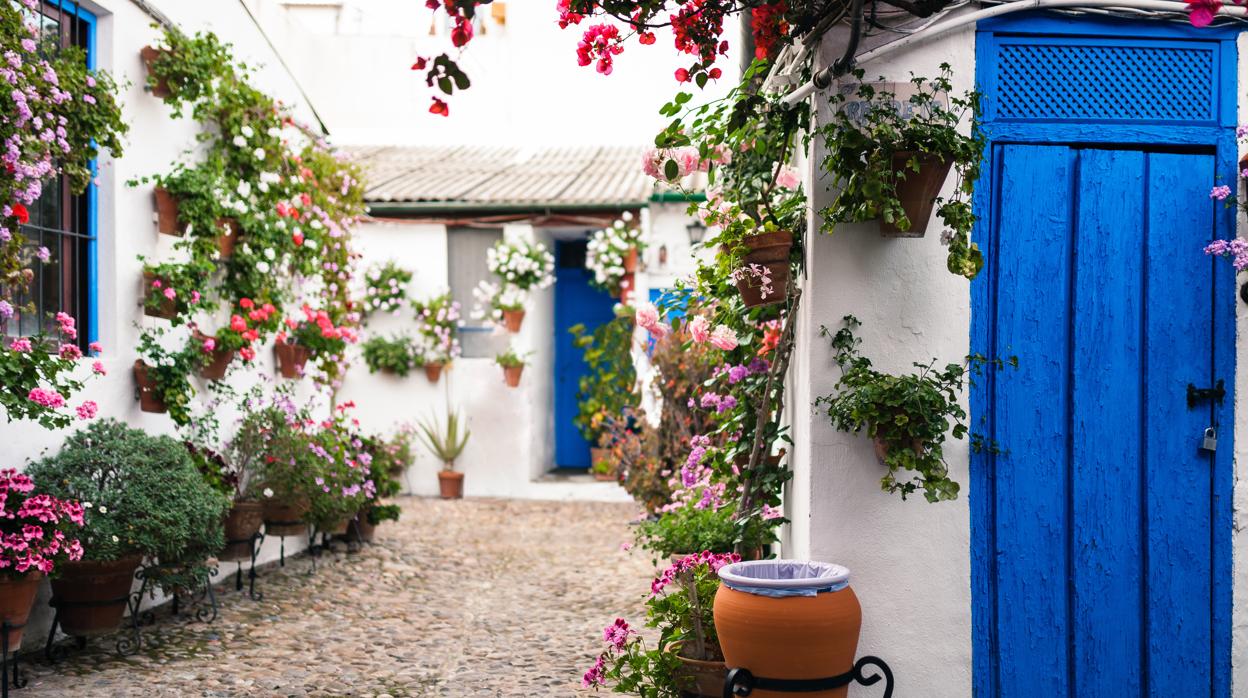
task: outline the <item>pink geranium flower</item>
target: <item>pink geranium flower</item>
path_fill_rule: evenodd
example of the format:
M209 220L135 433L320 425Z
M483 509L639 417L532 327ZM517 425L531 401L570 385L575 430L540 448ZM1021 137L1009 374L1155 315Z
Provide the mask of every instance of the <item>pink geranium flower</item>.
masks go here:
M717 348L724 351L730 351L734 349L738 346L738 341L734 332L726 326L717 326L711 334L709 342Z
M704 316L698 316L689 322L688 328L694 342L700 344L704 343L710 338L710 323Z

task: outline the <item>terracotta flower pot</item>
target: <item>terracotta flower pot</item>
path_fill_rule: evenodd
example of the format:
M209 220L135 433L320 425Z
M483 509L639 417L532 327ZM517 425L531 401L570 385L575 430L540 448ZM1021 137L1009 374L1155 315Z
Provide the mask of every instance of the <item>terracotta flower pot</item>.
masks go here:
M231 257L235 246L239 238L239 224L235 219L229 218L216 219L216 228L222 232L216 237L216 242L221 259L227 259Z
M784 448L779 453L766 456L765 461L766 465L770 468L777 468L787 452ZM739 454L734 458L734 462L740 469L749 465L749 456L745 454Z
M330 523L322 529L317 529L321 532L335 536L339 536L347 534L351 524L352 519L348 517Z
M512 388L516 388L519 387L523 371L525 367L522 365L518 366L510 366L504 367L504 378L507 385Z
M764 284L762 275L742 271L735 282L745 306L750 307L781 303L786 299L791 276L789 260L793 237L789 231L778 231L746 237L741 241L746 250L742 258L743 269L765 269L770 282Z
M745 237L741 244L747 249L742 258L748 262L762 264L777 262L788 262L793 241L793 234L788 231L774 231Z
M169 282L146 270L143 274L144 290L144 314L150 317L166 319L173 319L177 314L177 305L176 298L168 298L164 294ZM158 288L153 285L157 280L162 285Z
M208 361L200 366L199 373L201 377L210 380L219 380L224 377L235 356L235 350L226 348L216 348L209 354ZM202 343L210 337L196 330L194 334L195 341L199 343L202 351Z
M155 187L154 192L154 201L157 214L158 233L182 237L183 233L179 220L179 202L175 196L162 187Z
M367 543L372 543L375 538L376 526L372 524L368 521L366 512L361 511L355 522L355 528L361 541Z
M309 350L301 345L279 341L274 345L279 371L282 377L290 379L299 378L310 356Z
M728 668L746 668L755 676L776 679L810 679L831 677L848 672L853 667L861 625L861 608L853 591L847 586L838 591L817 593L813 596L768 597L734 590L725 583L717 591L713 610L716 631ZM848 686L832 690L802 693L813 698L845 698ZM793 694L756 689L750 696L754 698L787 698Z
M273 536L289 536L305 534L308 529L307 524L302 521L310 508L310 503L302 502L295 504L288 504L273 500L268 500L263 503L263 516L266 534Z
M887 237L919 238L924 236L934 204L952 165L952 161L928 154L912 151L894 152L892 163L893 171L903 173L897 178L896 187L897 197L910 223L909 229L901 230L895 222L880 221L880 233ZM920 170L916 172L905 167L911 158L917 158Z
M88 561L66 562L58 570L58 576L51 581L53 605L58 607L61 629L68 635L76 637L91 637L108 634L117 630L128 607L128 600L142 556L133 555L113 561Z
M443 469L438 472L440 491L440 495L442 499L459 499L463 497L463 486L464 474L457 472Z
M638 251L636 247L631 247L626 255L624 255L622 266L626 274L633 274L637 271L638 263Z
M154 378L150 375L148 366L142 360L136 360L133 367L134 374L139 395L140 408L142 412L157 413L167 412L167 407L158 391L157 385Z
M882 439L877 437L873 439L874 452L881 465L885 462L892 448ZM920 454L925 448L925 442L920 439L913 439L910 447L916 454Z
M140 51L140 57L149 75L151 75L154 63L165 51L149 46L145 46ZM155 97L162 99L171 96L171 91L169 87L168 82L165 78L159 76L155 85L150 87L151 94Z
M437 383L441 375L443 368L443 364L439 363L430 363L423 366L423 367L427 380L432 383Z
M31 571L16 578L0 577L0 620L7 622L12 626L24 626L32 609L36 595L44 575L38 571ZM10 651L16 651L20 646L24 631L24 627L16 627L8 632L7 642Z
M708 698L721 698L723 694L726 675L726 666L724 661L706 661L690 659L677 653L677 657L681 664L675 673L683 691L696 696L704 696Z
M513 333L517 333L521 330L522 324L526 313L524 309L518 310L503 310L502 314L504 325L509 332Z
M222 560L230 561L250 559L252 548L252 539L259 531L265 519L264 505L257 501L235 501L224 522L226 545L218 557Z

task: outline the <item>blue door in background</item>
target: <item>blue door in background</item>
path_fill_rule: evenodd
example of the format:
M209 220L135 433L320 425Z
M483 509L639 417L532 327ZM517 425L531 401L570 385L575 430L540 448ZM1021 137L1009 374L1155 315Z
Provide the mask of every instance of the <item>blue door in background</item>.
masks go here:
M590 446L573 422L578 412L577 395L579 380L587 371L580 349L574 345L574 338L568 329L581 323L590 331L614 318L614 298L590 285L592 274L585 269L586 241L559 241L556 246L555 321L554 400L555 404L555 465L561 468L590 468Z
M972 457L972 543L974 666L976 696L1116 698L1147 696L1229 696L1231 552L1232 401L1188 400L1188 386L1234 385L1234 273L1227 262L1206 257L1201 249L1213 238L1234 237L1233 212L1209 199L1214 184L1236 181L1234 130L1234 46L1227 35L1197 34L1183 27L1035 17L981 26L977 50L990 147L976 196L979 241L990 261L973 286L973 351L999 358L1017 357L1019 365L976 381L971 400L973 422L1000 450ZM1201 435L1208 428L1217 428L1217 450L1201 450Z

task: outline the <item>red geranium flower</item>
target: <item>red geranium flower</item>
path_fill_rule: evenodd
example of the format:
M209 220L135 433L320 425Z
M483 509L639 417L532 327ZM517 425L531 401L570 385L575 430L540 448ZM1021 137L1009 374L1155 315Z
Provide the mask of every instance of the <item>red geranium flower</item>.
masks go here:
M30 217L27 209L23 204L17 203L11 206L12 213L17 219L20 224L28 224Z

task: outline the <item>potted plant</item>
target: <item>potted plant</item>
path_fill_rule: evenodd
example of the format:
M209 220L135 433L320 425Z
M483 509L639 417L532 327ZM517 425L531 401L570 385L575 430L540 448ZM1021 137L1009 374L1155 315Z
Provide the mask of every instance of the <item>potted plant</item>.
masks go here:
M519 387L523 371L527 363L524 357L516 352L513 348L508 348L507 351L496 356L495 361L499 366L503 368L505 382L509 387L514 388Z
M448 410L445 429L435 416L419 425L421 438L430 452L443 463L443 467L438 473L441 498L446 499L458 499L463 497L463 483L464 475L454 470L455 460L459 457L466 445L471 433L461 421L460 415L454 411Z
M58 606L62 631L80 638L113 632L120 624L137 568L144 559L164 563L183 562L191 550L202 556L216 552L223 542L221 523L229 501L204 482L183 445L168 436L153 436L110 419L98 421L68 437L59 452L31 465L27 472L35 482L39 493L62 499L78 499L86 512L82 538L84 553L80 561L66 563L52 583L53 605Z
M713 611L720 584L717 573L724 566L740 559L734 554L718 554L704 552L682 558L665 568L651 584L651 592L646 600L646 625L659 631L658 641L652 647L622 618L602 630L607 647L582 679L583 686L596 688L612 684L613 692L655 696L677 696L683 693L718 698L724 695L725 668Z
M138 350L140 357L133 365L141 411L159 413L168 412L176 424L184 424L189 420L191 399L195 392L188 378L202 363L202 349L184 346L176 350L168 350L159 342L164 333L164 327L141 334Z
M25 626L37 592L44 576L52 574L62 565L80 560L84 550L77 536L84 521L82 505L78 501L60 499L43 494L34 494L35 484L29 476L12 469L0 470L0 492L5 494L0 506L0 615L0 620L10 624L5 647L15 653L20 646Z
M199 369L200 376L208 380L220 380L224 377L234 359L238 347L230 340L236 338L224 333L220 335L208 336L197 328L192 331L191 343L193 348L198 350L201 361Z
M382 499L396 496L401 489L397 476L405 466L407 461L401 459L410 457L410 443L407 447L409 452L404 454L402 443L395 443L411 438L401 431L389 440L379 436L362 437L363 448L370 458L368 465L375 485L375 496L364 503L355 519L355 531L362 542L372 542L376 527L386 521L397 521L401 513L400 507L395 504L383 504Z
M528 295L527 291L508 283L496 284L488 280L482 280L474 290L475 305L471 317L478 320L486 320L494 324L502 324L510 333L517 333L521 330L526 313L525 306Z
M892 91L865 83L831 97L834 107L856 100L855 109L839 109L818 131L828 148L822 167L834 177L833 189L838 192L832 203L821 211L828 233L838 224L880 219L882 234L900 237L922 237L934 207L946 228L941 240L948 246L948 270L972 279L983 266L982 253L969 237L975 220L969 200L978 176L986 141L977 123L980 113L980 95L974 91L951 97L951 67L942 63L940 75L933 79L916 76L911 79L912 95L903 99ZM951 167L957 172L958 182L950 199L938 196ZM964 120L969 121L970 135L963 135L958 129ZM861 81L864 73L859 69L854 76Z
M934 360L926 364L914 363L917 372L897 375L876 371L871 361L860 353L860 341L853 332L861 323L852 316L845 316L844 325L831 339L836 361L842 372L834 393L817 398L816 404L826 406L828 418L837 429L848 432L864 431L873 441L877 456L888 469L881 481L883 491L901 494L903 499L920 489L929 503L955 499L959 492L959 484L951 479L948 466L943 457L943 444L948 433L958 440L967 437L966 414L960 403L960 395L966 379L966 368L956 363L938 369ZM909 480L899 479L904 470L914 474ZM832 334L825 328L821 328L824 336Z
M547 288L554 283L554 257L543 244L518 239L514 240L501 240L487 251L487 268L502 281L497 286L485 280L476 292L478 304L488 305L495 320L500 317L509 332L515 333L520 331L525 314L524 303L531 290Z
M756 517L742 521L736 520L736 506L730 505L718 508L702 507L690 502L664 512L654 519L644 521L637 527L636 540L640 546L652 552L660 559L676 559L700 551L719 553L732 553L739 547L746 552L749 559L761 558L764 547L776 541L775 525L780 522Z
M183 235L183 230L180 225L179 216L179 206L178 199L163 186L158 186L153 189L154 206L157 214L157 228L159 233L168 235L177 236Z
M605 420L608 416L622 414L627 408L636 408L640 403L640 396L636 388L636 371L632 357L633 335L633 323L630 317L620 315L589 332L582 323L569 328L574 337L574 345L582 351L582 358L589 370L579 379L577 396L578 412L573 421L584 438L596 448L602 436ZM591 458L594 462L610 458L600 450L595 455L591 449Z
M144 312L148 316L171 320L174 326L183 324L190 312L201 304L202 296L201 292L214 269L210 263L198 263L176 264L165 263L153 265L145 263L143 272Z
M381 372L402 377L407 377L416 363L415 347L411 336L397 335L390 338L375 336L365 341L361 346L363 358L371 373Z
M230 456L240 458L234 461L211 449L188 440L184 444L195 466L209 486L229 500L231 505L224 518L223 527L225 544L218 556L220 560L231 561L249 559L252 553L255 537L259 532L264 520L263 505L256 498L250 487L250 462L260 455L250 449L242 449L228 452Z
M312 448L313 442L304 427L312 418L305 409L296 409L287 392L280 392L269 402L253 402L228 446L230 461L249 463L252 470L251 479L253 491L259 492L267 535L280 536L300 535L306 531L317 464Z
M591 466L590 471L596 480L605 482L618 481L619 477L616 466L613 460L611 448L595 448L591 450Z
M628 291L631 286L631 280L636 270L639 251L644 250L646 243L640 227L633 222L633 215L626 211L621 219L617 219L611 226L594 232L588 241L585 266L593 275L591 284L617 297Z
M362 509L376 497L376 485L371 469L372 456L366 448L357 428L341 407L334 410L333 417L320 422L311 437L310 450L313 454L309 475L314 478L310 493L309 521L319 531L330 534L345 534L351 522Z
M416 345L420 363L424 368L428 381L435 383L439 380L443 368L451 363L460 353L459 342L457 336L458 324L460 317L460 305L450 297L450 292L446 291L430 299L414 303L415 316L417 321L417 332Z

